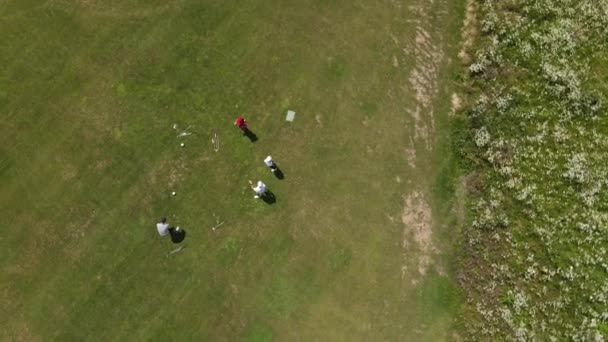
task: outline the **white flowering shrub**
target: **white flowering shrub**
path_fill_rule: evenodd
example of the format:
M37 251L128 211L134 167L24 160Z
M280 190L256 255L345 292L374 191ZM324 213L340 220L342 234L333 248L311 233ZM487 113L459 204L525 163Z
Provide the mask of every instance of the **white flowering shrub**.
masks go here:
M474 136L475 142L475 143L478 147L482 147L487 145L489 143L490 139L490 135L486 128L484 127L483 127L477 130L476 131Z
M588 177L588 163L586 157L584 153L576 153L567 161L566 166L566 170L563 174L563 176L570 180L581 184L586 182Z
M477 59L469 66L469 81L475 101L468 114L472 128L470 146L476 174L482 174L483 184L470 201L470 221L465 230L466 267L462 267L460 276L467 305L461 316L465 340L491 340L608 341L608 109L604 105L608 90L608 0L478 0L480 11Z
M483 73L486 69L485 63L479 62L475 62L477 63L474 63L469 66L469 71L470 69L471 73L476 74Z

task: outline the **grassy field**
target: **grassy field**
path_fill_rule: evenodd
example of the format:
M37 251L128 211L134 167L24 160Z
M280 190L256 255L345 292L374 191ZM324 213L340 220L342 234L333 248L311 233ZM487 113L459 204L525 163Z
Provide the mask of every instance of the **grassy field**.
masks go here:
M0 232L0 340L250 340L438 340L446 338L458 298L451 278L453 177L447 133L452 60L458 45L463 8L460 1L272 1L190 0L68 1L0 0L0 215L4 223ZM157 235L154 225L162 215L187 230L183 251L167 257L173 243ZM264 180L277 199L272 205L253 199L246 180ZM259 140L252 144L232 125L235 116L243 113ZM284 180L275 179L261 160L270 153L286 175ZM191 128L193 135L178 139L172 125ZM220 151L214 153L211 139L216 132L220 138ZM288 109L298 112L292 124L283 120ZM227 223L213 232L217 219Z

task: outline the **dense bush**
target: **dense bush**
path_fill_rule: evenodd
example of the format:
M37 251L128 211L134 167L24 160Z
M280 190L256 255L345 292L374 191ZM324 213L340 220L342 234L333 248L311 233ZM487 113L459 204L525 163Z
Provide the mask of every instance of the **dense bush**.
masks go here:
M484 181L479 191L471 194L470 223L465 230L463 270L460 278L468 300L463 322L464 333L469 337L493 339L603 341L608 338L608 111L606 106L608 71L608 0L484 0L479 2L480 32L475 61L470 65L468 82L472 104L466 114L473 138L466 152L467 160L475 160L473 170Z

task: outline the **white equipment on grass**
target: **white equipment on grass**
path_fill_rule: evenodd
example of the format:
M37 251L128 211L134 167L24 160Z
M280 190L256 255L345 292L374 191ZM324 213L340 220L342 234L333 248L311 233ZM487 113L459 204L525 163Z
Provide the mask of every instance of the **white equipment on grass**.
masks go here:
M296 113L294 111L288 110L287 113L286 117L286 121L291 122L293 122Z
M220 148L220 142L218 134L215 132L214 131L214 135L211 141L212 141L213 147L215 152L218 152Z

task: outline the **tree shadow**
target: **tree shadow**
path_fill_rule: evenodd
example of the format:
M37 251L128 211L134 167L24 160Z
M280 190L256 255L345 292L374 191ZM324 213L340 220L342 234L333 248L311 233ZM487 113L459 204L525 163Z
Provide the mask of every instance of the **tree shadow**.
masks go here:
M169 229L171 240L172 242L178 244L176 243L180 243L185 239L186 235L186 231L180 228L180 230L176 230L175 228L171 228Z
M257 135L247 128L245 128L241 130L243 130L243 134L253 143L257 141L258 139Z
M275 203L276 203L276 197L271 191L267 190L266 190L264 194L261 197L261 198L266 204L271 205Z
M277 167L276 168L273 173L277 179L281 180L285 178L285 177L282 171Z

